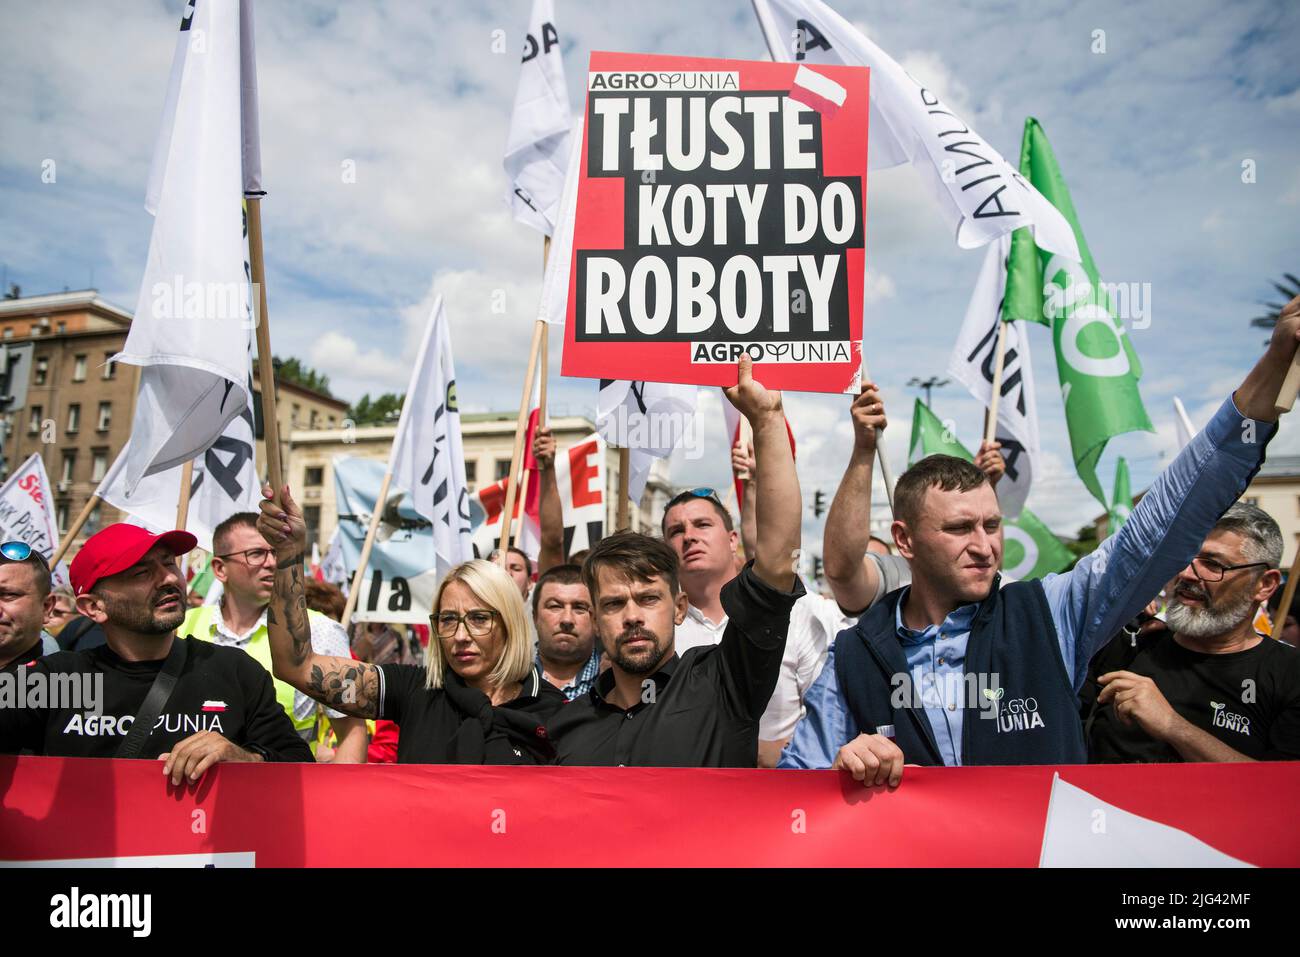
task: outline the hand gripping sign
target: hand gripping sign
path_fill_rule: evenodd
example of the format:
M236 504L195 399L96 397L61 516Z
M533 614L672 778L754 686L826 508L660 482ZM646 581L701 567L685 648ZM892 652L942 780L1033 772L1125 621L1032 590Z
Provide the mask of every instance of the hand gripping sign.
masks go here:
M869 70L857 67L703 59L594 52L591 56L580 177L578 185L562 373L566 375L714 385L734 385L738 358L747 353L755 362L754 376L769 387L838 393L848 387L859 369L863 315L865 184Z

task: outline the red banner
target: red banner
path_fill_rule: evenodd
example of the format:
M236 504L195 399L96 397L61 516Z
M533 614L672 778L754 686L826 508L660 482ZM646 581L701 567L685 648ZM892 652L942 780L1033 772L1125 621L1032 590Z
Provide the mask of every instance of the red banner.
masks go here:
M146 761L0 757L0 861L48 861L285 866L1034 866L1043 864L1300 865L1300 828L1295 828L1291 797L1300 792L1300 763L982 768L908 768L901 788L865 790L840 772L669 769L523 768L427 766L221 765L193 788L174 789L163 779L160 762Z
M869 78L867 68L595 52L591 53L582 158L578 184L562 371L563 375L732 386L741 355L754 359L754 378L773 388L842 393L861 366Z

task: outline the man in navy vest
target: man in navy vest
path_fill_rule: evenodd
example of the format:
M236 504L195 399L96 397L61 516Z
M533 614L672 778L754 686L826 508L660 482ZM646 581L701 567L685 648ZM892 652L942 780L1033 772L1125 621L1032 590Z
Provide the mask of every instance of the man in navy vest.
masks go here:
M1122 529L1066 573L1000 587L1001 516L997 500L983 473L971 463L947 456L929 456L903 474L895 490L893 534L900 553L912 563L912 583L878 601L853 630L840 633L822 673L804 699L807 712L778 763L781 768L843 768L865 784L899 784L904 763L929 765L1078 763L1087 759L1076 697L1095 649L1145 606L1161 587L1192 560L1216 520L1240 496L1263 461L1264 447L1276 430L1275 401L1300 339L1300 296L1284 308L1265 354L1205 427L1156 480Z

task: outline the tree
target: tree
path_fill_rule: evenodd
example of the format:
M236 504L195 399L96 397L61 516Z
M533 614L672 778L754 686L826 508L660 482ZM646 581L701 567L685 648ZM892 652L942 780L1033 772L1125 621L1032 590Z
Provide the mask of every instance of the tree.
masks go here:
M293 382L312 390L328 396L333 397L329 389L329 378L325 374L317 372L295 357L284 359L273 355L273 364L277 377L285 381Z
M1282 302L1278 303L1259 300L1258 304L1265 307L1268 311L1263 315L1253 318L1250 323L1252 327L1270 329L1274 328L1279 320L1281 311L1289 301L1300 294L1300 279L1290 273L1284 273L1286 284L1274 281L1272 285L1282 297Z
M349 410L348 416L356 426L377 425L395 423L400 415L404 395L396 393L387 393L377 396L373 401L367 392Z

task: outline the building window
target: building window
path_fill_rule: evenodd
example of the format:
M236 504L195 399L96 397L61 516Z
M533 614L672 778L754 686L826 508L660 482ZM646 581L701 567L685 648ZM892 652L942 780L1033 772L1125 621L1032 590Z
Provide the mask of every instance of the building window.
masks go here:
M61 335L66 333L66 321L59 321L56 325L56 332Z
M75 451L64 451L60 476L60 483L72 483L76 457L76 452Z
M29 429L29 433L34 434L39 433L41 426L43 410L41 406L32 406L30 412Z
M69 404L66 432L71 433L75 433L79 430L80 408L80 404Z
M13 338L14 332L12 327L5 327L3 331L3 338L8 339Z
M34 366L34 384L40 386L47 384L49 362L48 357L43 356L36 358Z
M299 404L295 403L292 406L291 425L295 427L297 426L300 418L301 408Z
M333 429L336 423L335 416L331 415L328 418L328 428Z
M62 502L57 504L56 509L56 518L59 530L61 536L66 534L68 527L68 523L69 507L67 502Z
M310 488L319 488L323 483L323 466L306 467L305 473L304 486Z
M74 356L74 361L73 382L79 382L85 381L86 377L87 361L87 356L83 354Z
M100 482L104 477L106 473L108 456L107 450L103 449L97 449L92 452L92 471L91 480L95 482Z
M102 432L109 430L111 423L111 402L101 402L99 405L97 430Z
M511 459L497 459L495 463L495 480L499 481L506 478L510 474Z
M91 510L84 526L81 534L87 537L96 533L101 527L101 514L100 505L96 504Z
M309 416L309 429L315 430L317 426L317 422L318 414L316 410L311 410Z
M303 510L304 521L306 526L307 542L315 542L319 540L319 536L321 509L320 506L306 506Z
M113 352L106 352L104 355L105 363L103 369L102 378L105 380L111 380L115 378L115 363L111 360L115 353Z
M464 463L465 467L465 475L467 483L472 483L476 482L477 462L472 460Z

